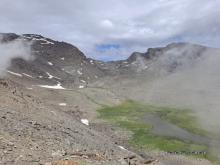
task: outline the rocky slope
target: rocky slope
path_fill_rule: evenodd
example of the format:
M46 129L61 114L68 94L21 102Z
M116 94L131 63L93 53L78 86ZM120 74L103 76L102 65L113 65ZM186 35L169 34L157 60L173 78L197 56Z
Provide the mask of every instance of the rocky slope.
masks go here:
M94 63L92 59L86 58L86 56L77 48L67 43L63 42L54 41L39 35L30 34L26 34L19 36L15 34L3 34L3 42L9 42L15 40L22 40L25 42L32 42L31 48L32 52L30 53L34 56L34 60L30 61L26 61L20 58L13 59L11 66L9 69L11 71L22 75L22 77L30 78L34 77L35 81L43 82L47 82L51 84L57 83L57 81L65 85L72 85L78 87L80 84L86 86L87 82L91 82L98 78L103 76L104 72Z

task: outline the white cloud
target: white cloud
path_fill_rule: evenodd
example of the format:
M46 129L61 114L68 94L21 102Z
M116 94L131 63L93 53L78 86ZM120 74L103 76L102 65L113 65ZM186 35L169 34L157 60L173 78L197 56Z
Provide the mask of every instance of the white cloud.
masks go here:
M110 20L106 19L104 20L102 20L100 24L102 27L107 28L113 28L114 26L112 22Z
M30 4L28 0L0 0L0 17L1 21L0 32L35 33L39 33L55 39L70 42L77 46L89 56L100 58L101 54L97 55L94 48L96 45L101 44L115 43L120 44L126 52L127 56L137 49L135 48L140 48L140 51L145 50L149 47L155 46L159 46L176 41L186 41L213 46L219 46L220 35L216 35L220 32L220 24L219 15L220 1L216 0L154 0L139 0L135 1L131 0L109 0L104 3L100 0L67 0L64 2L57 0L50 0L44 1L36 0L32 0Z
M14 41L9 43L5 43L1 42L1 38L3 37L0 33L0 52L2 57L0 61L0 75L1 77L10 65L12 59L17 58L23 58L25 60L32 60L33 58L33 56L31 56L31 43L28 43L24 41L19 39L15 40ZM12 71L7 71L12 74L14 73ZM16 75L16 73L15 72L14 75ZM17 75L18 77L18 74Z

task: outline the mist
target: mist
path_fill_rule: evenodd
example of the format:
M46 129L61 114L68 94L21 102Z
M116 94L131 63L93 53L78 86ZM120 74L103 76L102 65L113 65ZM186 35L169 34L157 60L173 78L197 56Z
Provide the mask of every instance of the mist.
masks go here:
M214 131L215 133L219 133L220 129L220 123L219 119L220 111L220 64L220 52L218 49L214 49L200 50L196 47L188 47L188 46L181 49L173 49L168 51L159 58L152 68L152 72L156 70L157 76L152 82L148 88L147 94L146 98L151 102L155 104L162 104L171 105L177 107L181 107L188 108L193 110L200 120L201 124L205 129ZM201 52L196 57L195 52ZM185 50L187 50L187 54ZM171 65L175 64L175 66Z
M198 47L194 45L187 45L181 48L175 47L165 51L149 65L149 68L145 75L141 75L141 79L138 80L133 84L136 85L135 89L130 89L128 95L135 99L151 105L173 107L192 110L201 127L216 136L210 139L210 148L215 153L220 153L220 145L218 141L217 145L215 138L220 136L220 119L219 121L220 113L220 49Z
M7 42L2 42L2 38L3 38L0 34L0 53L1 57L0 64L0 75L1 77L5 75L5 72L10 65L11 64L11 60L15 58L21 58L25 60L29 60L33 59L33 56L31 54L31 42L28 42L21 39L17 39L13 41Z

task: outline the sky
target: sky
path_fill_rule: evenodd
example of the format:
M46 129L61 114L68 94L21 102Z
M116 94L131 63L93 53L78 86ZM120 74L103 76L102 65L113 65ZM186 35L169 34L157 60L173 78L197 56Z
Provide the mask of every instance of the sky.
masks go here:
M220 39L220 0L110 0L106 1L100 0L0 0L0 32L11 32L21 34L25 34L29 33L42 35L56 40L68 42L76 46L89 57L102 60L117 60L127 58L131 53L136 51L141 52L146 52L149 47L165 46L167 44L174 42L190 42L213 47L219 47Z

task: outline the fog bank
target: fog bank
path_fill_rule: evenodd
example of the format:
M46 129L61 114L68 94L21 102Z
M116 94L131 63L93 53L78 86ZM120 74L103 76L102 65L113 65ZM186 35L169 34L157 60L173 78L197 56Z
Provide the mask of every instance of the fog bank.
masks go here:
M29 42L27 42L21 39L17 39L13 41L7 42L2 42L2 37L0 34L0 53L1 57L0 64L0 76L3 76L5 72L10 65L11 64L11 60L15 58L21 58L25 60L29 60L33 58L33 56L31 56L31 43Z

